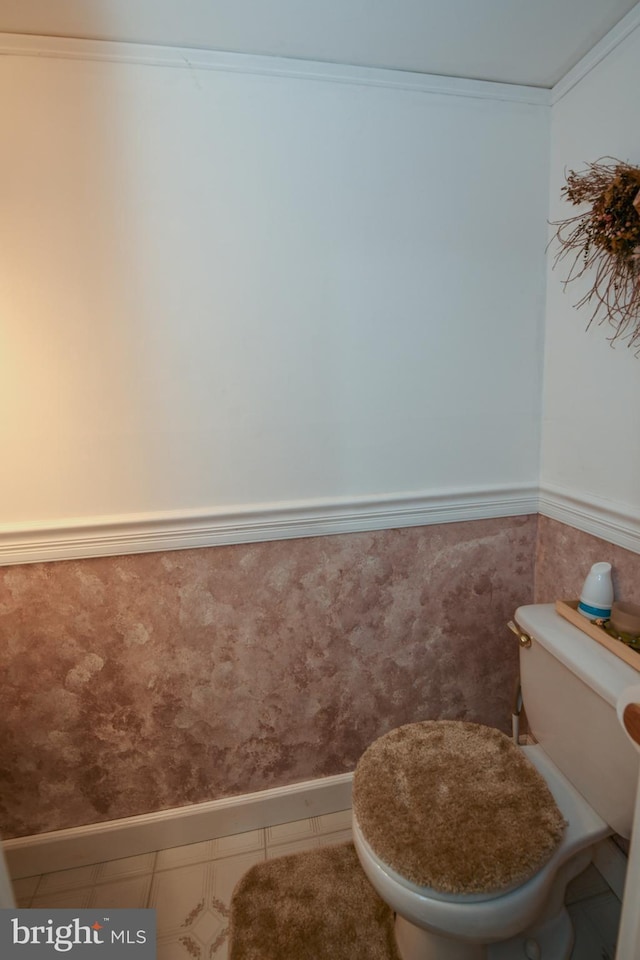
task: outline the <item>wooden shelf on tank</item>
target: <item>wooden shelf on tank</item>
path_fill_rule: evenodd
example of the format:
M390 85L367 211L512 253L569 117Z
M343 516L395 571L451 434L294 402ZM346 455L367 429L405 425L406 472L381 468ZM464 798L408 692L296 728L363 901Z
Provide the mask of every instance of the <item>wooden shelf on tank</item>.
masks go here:
M636 651L622 641L610 636L604 628L589 620L578 612L578 600L557 600L555 604L557 612L583 632L604 646L614 654L638 671L640 671L640 652Z

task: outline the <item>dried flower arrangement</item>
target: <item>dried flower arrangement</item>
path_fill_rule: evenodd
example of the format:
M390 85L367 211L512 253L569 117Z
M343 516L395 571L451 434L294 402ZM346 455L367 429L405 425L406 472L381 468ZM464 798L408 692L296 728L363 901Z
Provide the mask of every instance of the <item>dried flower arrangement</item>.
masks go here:
M570 171L561 193L574 205L590 204L590 210L551 224L557 228L554 238L561 245L554 261L554 267L566 257L573 257L573 262L564 284L577 279L593 268L595 272L592 288L576 303L577 308L591 303L592 311L588 327L596 320L599 324L607 321L614 329L611 342L623 337L628 338L628 346L640 351L640 167L606 157L587 165L586 170L579 172Z

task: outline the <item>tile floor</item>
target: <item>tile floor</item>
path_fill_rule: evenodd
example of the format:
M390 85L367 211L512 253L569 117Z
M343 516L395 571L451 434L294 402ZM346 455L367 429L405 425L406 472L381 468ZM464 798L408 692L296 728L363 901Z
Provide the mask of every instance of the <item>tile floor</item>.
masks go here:
M157 960L227 960L229 903L236 883L253 864L266 859L351 839L350 810L157 852L18 880L13 884L18 904L23 907L119 908L132 907L152 907L157 909L158 941ZM576 943L571 960L614 960L620 904L596 869L592 866L571 884L566 898L576 929Z

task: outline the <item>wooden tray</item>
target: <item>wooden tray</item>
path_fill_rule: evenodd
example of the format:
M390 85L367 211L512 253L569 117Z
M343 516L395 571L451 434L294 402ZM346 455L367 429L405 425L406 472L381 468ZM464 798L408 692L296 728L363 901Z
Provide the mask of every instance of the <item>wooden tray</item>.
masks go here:
M604 646L621 659L638 671L640 671L640 653L634 650L623 642L612 637L602 628L579 613L577 600L556 600L555 607L558 613L582 631Z

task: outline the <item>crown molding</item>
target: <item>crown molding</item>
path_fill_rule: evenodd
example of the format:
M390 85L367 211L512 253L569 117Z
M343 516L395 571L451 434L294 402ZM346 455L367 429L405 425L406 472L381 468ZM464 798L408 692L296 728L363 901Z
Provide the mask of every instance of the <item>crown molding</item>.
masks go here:
M539 501L539 513L635 553L640 553L640 512L628 507L595 496L584 494L577 494L565 488L551 484L544 484L540 486Z
M537 512L537 491L534 485L523 484L509 487L493 487L484 489L277 503L224 509L84 518L52 523L35 522L0 526L0 565L4 565L109 556L350 533L530 514Z
M640 26L640 4L637 4L614 26L604 38L600 41L559 81L554 85L550 92L550 102L552 106L563 98L568 93L631 34Z
M208 50L199 48L172 47L125 42L37 36L0 33L0 55L125 63L190 70L215 71L389 88L429 94L496 101L511 101L546 107L550 102L550 90L538 87L443 76L380 68L373 68L316 61Z

